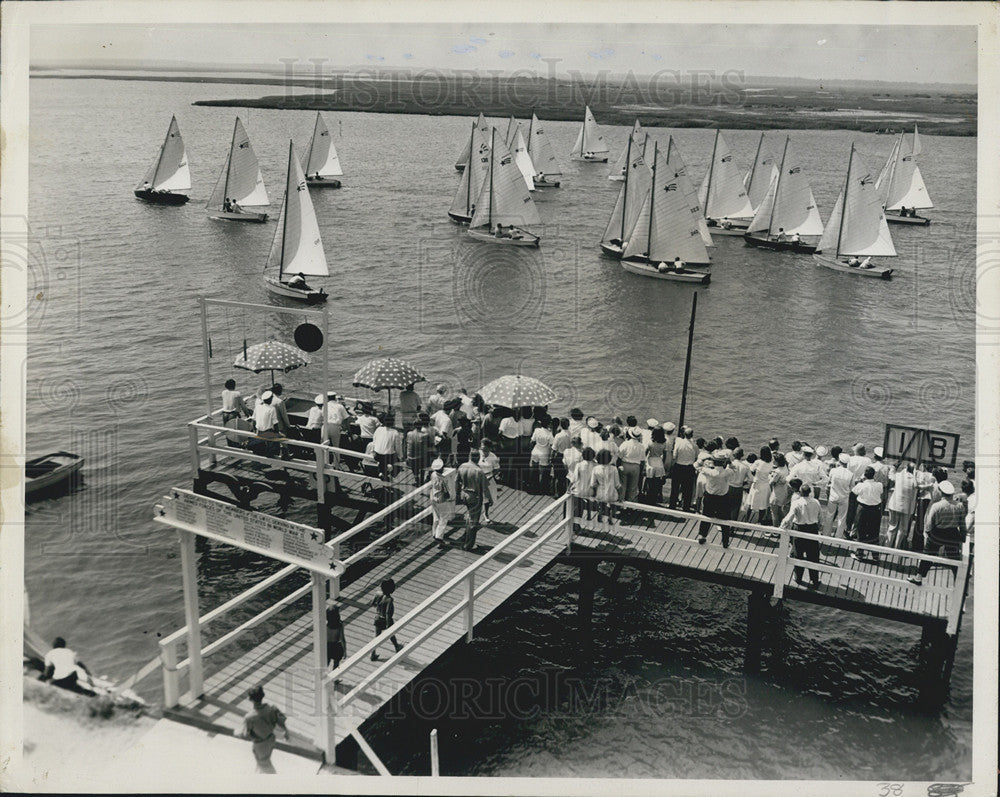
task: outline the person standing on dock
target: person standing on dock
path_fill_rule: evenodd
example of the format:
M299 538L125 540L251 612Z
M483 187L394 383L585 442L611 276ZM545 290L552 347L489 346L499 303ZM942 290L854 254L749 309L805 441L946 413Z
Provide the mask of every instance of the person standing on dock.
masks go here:
M414 479L414 485L419 486L424 483L424 474L427 463L426 452L427 440L426 431L422 421L418 418L412 422L405 438L405 453L407 465L411 471Z
M432 530L432 534L440 549L445 547L444 536L452 514L452 503L453 497L450 493L447 481L443 476L444 462L441 458L436 458L430 464L430 472L429 481L430 485L428 498L430 503L434 520Z
M641 441L642 433L638 428L633 428L629 433L629 437L623 443L617 452L621 462L622 501L633 502L637 499L643 464L646 456L646 449ZM631 510L628 514L632 514Z
M770 476L773 469L773 460L771 449L767 446L761 446L759 450L759 457L750 467L750 486L748 494L748 521L764 525L768 523L768 510L770 495Z
M330 670L335 670L346 655L346 644L345 629L338 606L334 605L326 609L327 643L327 652L328 666Z
M221 396L222 400L222 420L224 426L229 421L235 418L242 417L250 417L251 413L244 400L241 393L236 389L237 385L236 381L230 378L226 380Z
M694 503L694 493L696 474L694 465L698 457L698 448L693 441L694 430L689 426L683 426L680 431L674 444L673 453L674 462L671 471L671 492L669 504L670 509L678 509L678 499L681 511L692 511Z
M910 549L910 526L916 507L916 482L913 462L902 462L894 472L889 472L893 488L887 503L888 514L887 541L889 547L906 550Z
M324 436L327 444L336 448L340 447L342 431L346 422L350 419L350 415L343 403L341 395L335 394L328 394L327 409L327 418ZM340 456L338 452L333 452L332 461L335 468L340 468Z
M856 496L858 508L857 515L857 538L859 542L878 545L882 513L882 485L874 479L876 470L869 465L864 472L862 481L855 485L852 489L852 493ZM862 549L857 549L852 552L852 557L858 561L864 561L866 555ZM871 552L872 560L875 564L879 564L879 556L877 552Z
M325 398L321 393L314 397L314 403L308 412L302 435L303 439L309 442L318 443L322 443L323 415L323 406Z
M395 420L392 413L385 413L379 419L380 425L376 428L373 438L373 451L379 466L379 475L382 480L387 482L392 480L396 462L402 460L404 452L402 435L395 427Z
M815 451L811 446L803 445L801 449L802 460L790 469L790 477L802 479L803 484L811 486L814 497L819 495L819 489L827 482L827 472L825 466L815 458Z
M376 638L391 627L394 621L394 602L392 596L396 586L393 578L386 578L380 584L381 594L374 598L372 605L377 609L374 624ZM397 653L404 648L399 642L394 634L389 638ZM380 661L376 648L371 651L371 661Z
M769 479L770 492L769 501L769 507L772 519L772 525L779 526L782 520L789 510L792 491L789 481L789 475L785 456L782 452L778 451L773 454L773 467Z
M792 499L790 509L779 526L788 530L794 523L795 530L815 535L816 539L810 538L794 537L792 541L794 558L819 564L819 543L818 539L819 529L820 507L819 501L812 496L812 488L807 484L802 484L796 497ZM799 586L803 585L804 567L794 566L794 580ZM810 587L815 588L820 584L819 571L810 568Z
M553 436L552 453L553 487L552 494L557 498L566 492L568 469L565 463L565 454L572 445L572 440L569 430L570 422L568 418L564 417L559 420L559 431Z
M275 729L280 728L283 732L285 740L289 739L289 733L285 725L286 717L279 709L264 702L264 689L259 685L250 689L248 696L254 708L245 716L242 729L239 735L243 738L252 741L257 773L276 774L271 759L271 755L276 744Z
M493 442L488 439L483 439L480 444L480 451L479 466L483 472L486 480L486 492L484 496L483 515L484 522L490 523L489 511L497 501L499 489L497 482L500 466L499 459L493 450Z
M725 521L731 518L731 507L729 495L731 481L730 474L726 469L727 459L722 455L717 455L706 461L698 475L695 500L702 502L702 514L709 518ZM704 544L712 524L710 520L704 520L699 523L698 538L699 544ZM720 522L723 548L729 548L730 527Z
M606 513L609 525L614 525L614 504L620 500L620 492L621 486L618 469L613 464L613 456L610 450L603 449L596 454L596 464L590 474L589 488L593 493L594 499L597 504L597 521L600 522Z
M461 497L461 503L465 508L466 512L465 529L462 548L466 551L473 551L476 546L476 540L483 504L487 489L485 474L479 466L480 454L479 449L475 449L470 452L468 461L462 463L458 469L457 488Z
M925 538L923 553L930 555L942 555L955 559L959 558L967 534L966 515L966 506L954 499L955 489L951 481L944 481L937 485L942 497L930 507L925 518ZM910 582L919 586L929 572L931 565L930 561L923 560L919 562L917 575L909 578Z
M443 383L437 385L436 392L429 397L427 403L427 412L433 417L434 413L443 409L447 399L447 385Z
M420 403L419 396L414 389L414 384L410 384L404 390L400 392L398 399L400 424L405 429L410 428L417 419L418 414L420 410Z
M870 459L866 454L866 449L864 445L859 443L854 445L852 449L853 453L847 465L854 477L854 485L862 481L865 470L872 464ZM857 518L857 495L852 491L849 501L847 521L848 533L856 532Z
M829 474L828 523L828 535L835 537L846 538L847 530L847 516L849 501L854 480L854 476L847 466L850 458L846 453L840 453L837 465L831 469Z
M667 472L664 460L668 445L666 433L662 427L658 426L650 430L650 441L645 445L644 478L643 484L644 490L644 498L649 504L658 505L663 502L663 487Z

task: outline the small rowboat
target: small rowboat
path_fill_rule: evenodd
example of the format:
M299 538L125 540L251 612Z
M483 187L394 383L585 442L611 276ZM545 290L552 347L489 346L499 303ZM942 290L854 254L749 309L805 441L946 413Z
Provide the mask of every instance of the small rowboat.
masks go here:
M84 461L82 457L68 452L59 451L25 462L25 493L26 497L63 485L73 479L82 467Z

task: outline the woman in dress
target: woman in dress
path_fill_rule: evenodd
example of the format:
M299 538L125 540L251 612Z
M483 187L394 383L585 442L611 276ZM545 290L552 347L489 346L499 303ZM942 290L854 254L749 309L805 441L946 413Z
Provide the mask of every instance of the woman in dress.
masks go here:
M340 611L337 606L332 606L326 610L327 640L327 650L328 666L330 670L336 669L346 654L346 641L343 622L341 618Z
M791 498L788 483L789 471L784 453L777 452L773 454L772 469L769 478L770 491L769 504L772 520L772 525L777 527L788 513Z
M485 473L487 487L487 491L484 497L483 520L487 523L491 522L489 515L490 509L496 501L499 491L497 480L500 467L500 460L494 452L494 446L492 441L484 438L480 444L480 454L479 467Z
M770 484L770 478L773 467L773 458L769 446L761 446L758 459L750 465L750 487L748 497L748 522L766 525L767 523L771 489Z
M601 521L603 515L607 513L608 525L614 525L614 509L613 504L619 500L621 483L618 470L613 463L614 459L611 452L607 449L602 449L596 456L596 465L591 474L590 485L594 495L594 499L597 504L597 522Z
M645 474L644 489L646 499L649 503L660 504L663 500L662 491L666 476L666 472L664 464L664 456L666 449L666 435L662 427L657 427L652 429L649 443L646 447Z
M596 453L591 447L584 447L580 453L581 459L568 470L568 491L575 499L574 503L575 507L574 516L582 516L586 511L586 519L591 520L591 499L593 492L591 485L591 476L595 466Z
M530 477L528 481L529 492L544 494L549 491L549 473L551 461L551 455L554 438L548 425L539 419L535 424L530 440L532 444L529 461Z

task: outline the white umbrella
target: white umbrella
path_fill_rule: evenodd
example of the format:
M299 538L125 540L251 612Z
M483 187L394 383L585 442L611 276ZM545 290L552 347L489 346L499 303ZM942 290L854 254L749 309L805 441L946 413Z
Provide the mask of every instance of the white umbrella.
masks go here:
M506 375L493 380L478 391L486 403L506 407L511 409L523 406L546 406L556 400L556 394L542 382L532 377L517 375Z

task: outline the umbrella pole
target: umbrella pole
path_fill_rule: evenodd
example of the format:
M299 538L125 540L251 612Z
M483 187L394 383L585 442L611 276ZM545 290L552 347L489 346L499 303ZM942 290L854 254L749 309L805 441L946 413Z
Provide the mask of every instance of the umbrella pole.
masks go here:
M387 389L387 411L391 411L391 387Z

